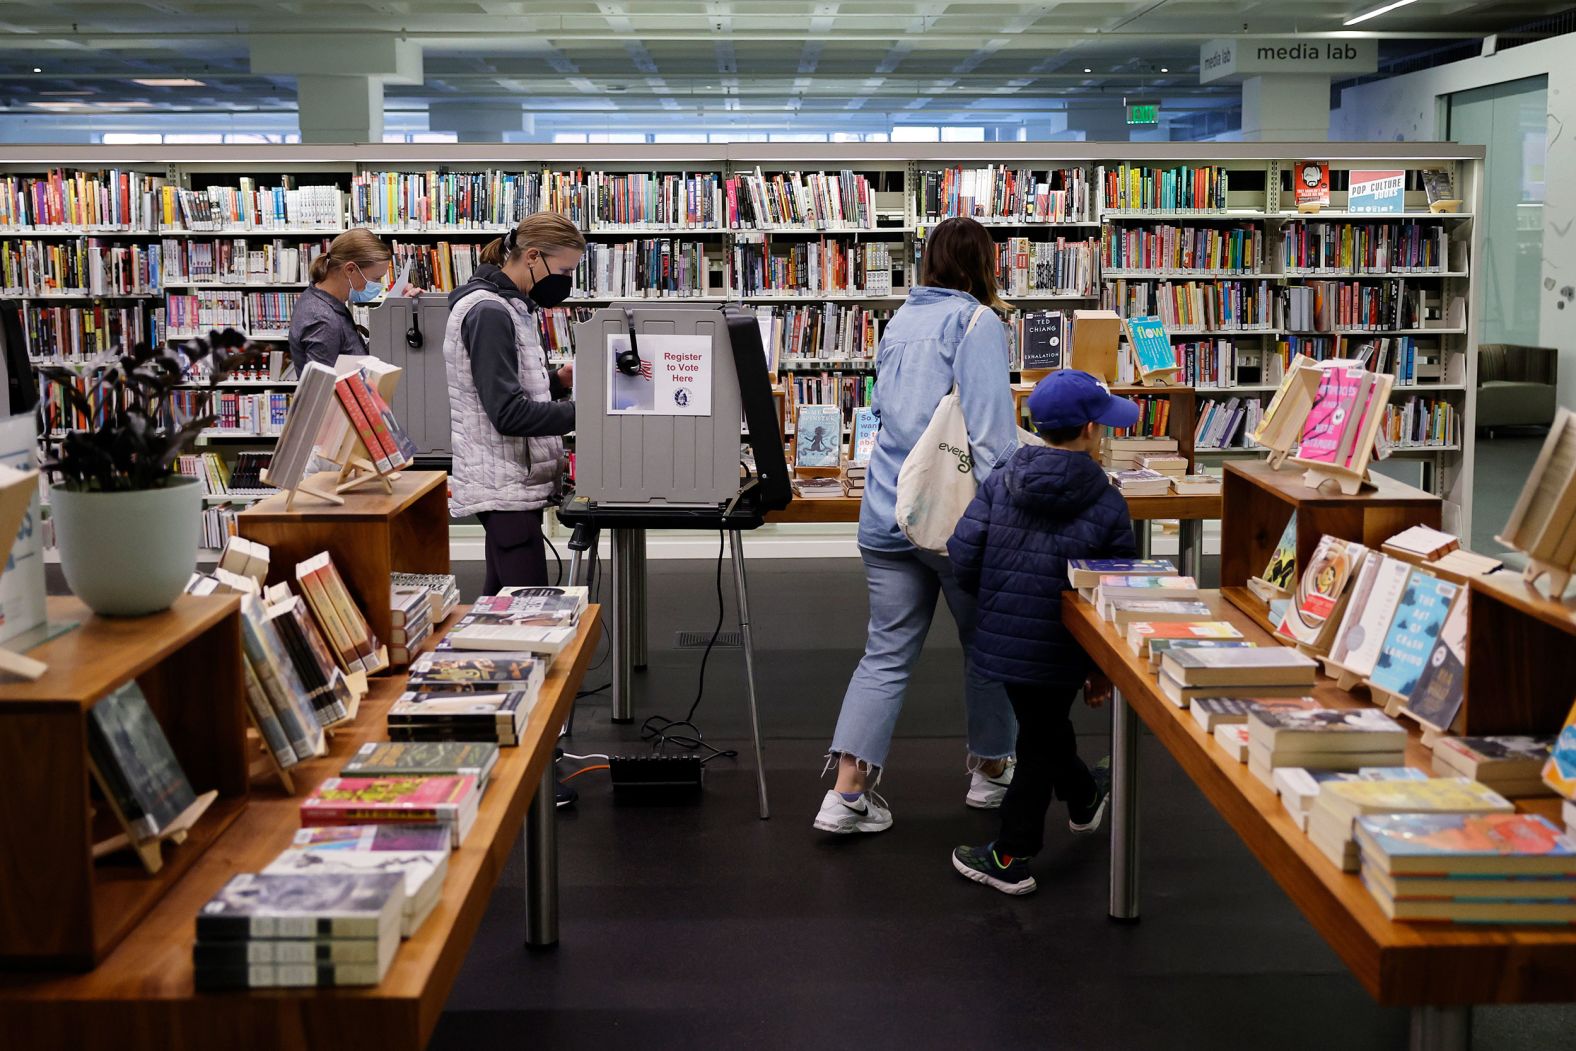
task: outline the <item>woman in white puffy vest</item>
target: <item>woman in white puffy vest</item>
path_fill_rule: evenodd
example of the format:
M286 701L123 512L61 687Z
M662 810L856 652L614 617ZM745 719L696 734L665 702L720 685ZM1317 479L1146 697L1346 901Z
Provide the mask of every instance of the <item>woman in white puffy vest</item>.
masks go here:
M585 238L572 222L556 213L537 213L523 219L512 232L487 244L472 279L452 293L443 345L451 403L453 462L449 510L454 517L476 514L485 530L486 593L508 586L548 584L542 526L544 509L560 491L564 457L563 435L573 431L572 366L549 370L535 311L559 305L569 295L574 271L586 250Z

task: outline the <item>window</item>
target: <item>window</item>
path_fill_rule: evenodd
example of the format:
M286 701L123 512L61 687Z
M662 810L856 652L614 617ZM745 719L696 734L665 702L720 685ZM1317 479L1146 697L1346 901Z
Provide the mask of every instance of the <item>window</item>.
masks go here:
M941 127L940 140L946 142L985 142L984 127L954 126Z
M680 132L676 133L653 133L651 142L658 143L698 143L707 141L706 134L702 132Z
M104 132L99 140L104 144L123 145L138 144L157 144L162 142L163 135L156 133Z
M164 144L215 144L222 143L224 139L223 134L213 133L166 133L163 137Z
M557 132L552 135L552 143L585 143L587 139L586 133L581 132L579 133Z
M896 142L939 142L939 129L934 126L896 126L892 128L891 141Z

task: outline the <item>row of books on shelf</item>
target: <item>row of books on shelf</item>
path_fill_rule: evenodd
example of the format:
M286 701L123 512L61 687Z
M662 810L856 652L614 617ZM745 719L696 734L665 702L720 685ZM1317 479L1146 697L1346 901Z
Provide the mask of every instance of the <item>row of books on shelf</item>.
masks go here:
M1445 226L1439 223L1396 222L1392 223L1310 222L1288 224L1280 237L1280 260L1284 272L1327 272L1339 274L1400 274L1447 270L1452 268L1452 242ZM1456 261L1464 265L1465 244L1457 241Z
M792 305L757 310L770 369L774 371L796 360L832 360L873 363L882 332L893 311L836 303L817 305Z
M1186 331L1274 329L1282 326L1284 313L1280 306L1285 289L1277 289L1267 280L1231 280L1206 282L1119 278L1106 281L1101 292L1101 307L1129 317L1158 316L1170 332Z
M299 229L305 227L338 228L343 222L345 211L345 194L338 187L327 185L295 186L294 176L281 176L283 186L260 187L252 177L239 177L237 187L214 185L199 189L188 189L166 185L161 188L161 225L195 231Z
M264 242L239 238L217 239L207 241L191 238L169 238L160 242L163 281L170 285L207 282L239 284L304 284L309 282L311 261L329 250L329 240L288 242L279 238Z
M388 740L367 742L300 802L301 829L288 849L258 873L237 875L199 910L193 968L199 989L376 985L387 974L402 939L413 936L437 903L451 854L464 846L504 748L518 746L554 655L574 634L586 603L583 589L524 589L525 593L483 597L432 651L415 657L405 691L386 713ZM452 576L416 578L395 574L395 594L410 593L404 609L413 618L439 624L457 599ZM554 640L540 649L517 647L530 640Z
M1195 429L1194 442L1195 449L1213 450L1239 448L1257 448L1252 437L1263 417L1263 405L1257 398L1232 397L1224 400L1208 399L1201 402Z
M1227 207L1229 176L1224 167L1181 165L1164 168L1123 163L1113 168L1102 166L1096 168L1095 181L1100 193L1101 209L1114 211L1167 210L1221 211Z
M1191 716L1197 727L1280 799L1290 818L1339 869L1358 873L1388 917L1406 921L1567 923L1576 918L1576 849L1561 828L1536 815L1518 814L1507 796L1550 794L1537 772L1549 769L1551 737L1454 738L1443 734L1434 745L1431 772L1405 767L1406 729L1384 713L1371 707L1327 707L1308 696L1317 680L1318 663L1291 647L1253 645L1212 606L1220 600L1161 560L1072 563L1073 582L1156 673L1161 693ZM1428 651L1437 644L1425 638L1396 639L1394 625L1361 640L1383 658L1386 648ZM1448 682L1459 692L1460 668L1432 661L1425 693ZM1403 582L1396 592L1398 604L1423 601ZM1402 613L1403 632L1418 630L1414 616ZM1322 561L1309 570L1322 579L1329 574Z
M109 245L96 238L86 238L73 241L0 240L0 289L6 296L87 296L152 295L162 291L161 248L151 245Z
M918 171L915 193L915 213L925 224L954 217L965 216L989 223L1039 222L1048 223L1088 222L1093 218L1093 201L1088 171L1083 168L1038 169L990 165L980 168L952 168Z
M276 436L281 433L294 396L289 390L246 392L230 390L209 391L194 389L183 389L170 392L170 405L179 420L189 420L210 413L214 418L211 428L233 434L246 434L258 436Z
M997 284L1004 296L1058 295L1094 297L1099 278L1095 241L1058 238L1044 242L1015 236L997 244Z
M1105 281L1101 297L1102 307L1130 316L1159 316L1170 331L1246 330L1288 330L1295 333L1380 332L1409 329L1454 330L1465 326L1465 300L1459 296L1445 298L1437 288L1408 287L1405 279L1378 284L1318 280L1280 289L1267 280L1173 281L1144 278L1118 278Z
M862 376L824 372L819 374L794 373L785 378L783 385L791 407L803 405L830 405L838 407L845 418L851 418L854 410L873 405L875 381L873 374Z
M1186 227L1168 224L1144 226L1107 226L1102 229L1099 260L1102 270L1197 270L1257 275L1264 267L1266 231L1256 225Z
M236 290L204 290L185 294L168 293L165 300L166 320L169 333L188 335L205 333L213 329L236 328L250 333L287 331L299 292L248 292Z
M163 177L120 169L93 171L56 168L43 175L0 175L0 228L119 229L136 232L156 232L163 229L211 230L240 228L262 230L308 226L339 227L345 219L344 192L330 185L295 187L291 176L282 176L280 187L259 187L251 177L239 177L236 186L212 186L201 189L178 188Z
M237 453L233 464L217 453L184 454L178 457L176 466L181 474L198 479L206 496L267 496L277 490L261 481L261 472L268 467L272 454L266 451L249 450Z
M797 241L774 247L768 234L759 243L741 242L734 244L724 268L724 283L731 295L786 294L860 294L884 297L892 292L892 260L888 245L883 242L856 243L830 239L809 242ZM694 258L701 280L694 286L705 292L705 258L697 243Z

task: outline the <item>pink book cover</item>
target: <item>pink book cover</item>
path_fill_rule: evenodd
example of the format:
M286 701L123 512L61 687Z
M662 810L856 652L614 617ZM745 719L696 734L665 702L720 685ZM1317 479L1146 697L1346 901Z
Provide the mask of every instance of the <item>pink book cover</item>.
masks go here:
M302 825L308 825L385 817L404 820L440 819L445 815L455 813L476 790L476 778L471 775L443 775L370 778L343 777L326 779L300 806Z
M1305 421L1298 453L1298 459L1335 464L1345 430L1355 422L1350 418L1355 410L1358 388L1355 370L1338 367L1325 370L1321 378L1314 402Z
M1381 393L1378 377L1375 377L1375 381L1370 390L1369 394L1357 408L1358 416L1355 422L1355 438L1341 465L1350 468L1362 450L1358 443L1362 441L1363 431L1371 414L1379 409Z

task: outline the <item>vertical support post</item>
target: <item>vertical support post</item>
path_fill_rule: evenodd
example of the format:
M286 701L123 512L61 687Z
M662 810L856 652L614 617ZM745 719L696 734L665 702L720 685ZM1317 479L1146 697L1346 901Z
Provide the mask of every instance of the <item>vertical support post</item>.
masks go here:
M1110 895L1108 913L1113 920L1136 921L1138 917L1138 816L1137 803L1138 781L1138 719L1119 690L1113 690L1111 702L1112 748Z
M634 537L632 529L613 529L612 614L610 618L612 658L611 705L611 721L616 724L626 724L633 721L631 692L633 668L634 571L633 562Z
M1471 1006L1464 1005L1447 1007L1421 1006L1412 1008L1408 1051L1470 1051L1472 1031Z
M753 639L749 611L744 557L742 547L742 534L738 531L730 531L729 536L737 598L738 613L746 667L748 704L757 777L759 811L762 821L770 818L759 724L753 653Z
M629 531L632 535L632 560L633 571L631 591L632 595L631 638L631 664L633 669L644 670L647 666L649 624L647 595L648 591L647 532L644 528Z
M559 937L556 781L554 765L550 759L545 765L541 779L527 813L523 846L525 867L526 916L526 943L529 948L543 948L556 945Z
M1135 540L1139 558L1151 558L1151 521L1142 519L1133 520Z
M1197 519L1181 519L1179 523L1179 545L1181 574L1199 579L1201 575L1203 554L1203 522Z

